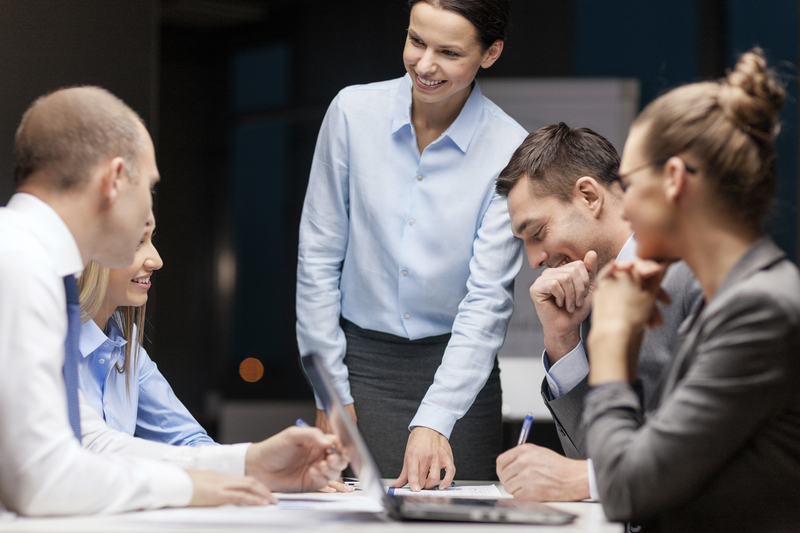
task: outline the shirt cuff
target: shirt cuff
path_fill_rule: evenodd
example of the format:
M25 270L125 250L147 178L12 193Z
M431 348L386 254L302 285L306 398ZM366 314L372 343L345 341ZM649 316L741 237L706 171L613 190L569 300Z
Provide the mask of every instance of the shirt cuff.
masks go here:
M596 475L592 459L589 458L587 461L588 477L590 496L591 500L598 502L601 501L598 487L597 482Z
M418 426L426 427L434 430L440 433L449 440L450 435L457 420L457 417L428 405L422 404L409 425L409 431Z
M349 382L346 382L338 384L334 384L334 388L337 392L343 404L346 405L353 404L354 400L350 392ZM317 410L328 411L316 392L314 390L314 396Z
M193 497L194 488L192 480L186 472L181 469L163 465L156 462L151 477L153 481L150 484L151 493L156 507L185 507L189 505Z
M588 375L589 369L588 361L583 343L581 341L575 348L559 360L551 367L545 351L542 355L542 362L544 369L547 382L553 399L559 398L570 391L576 386Z
M334 387L340 397L343 404L346 405L354 403L354 400L351 394L349 380L339 383L334 383Z
M211 470L233 476L245 476L245 463L247 450L249 449L250 443L241 443L237 444L198 448L199 452L197 456L196 462L193 468L199 470Z

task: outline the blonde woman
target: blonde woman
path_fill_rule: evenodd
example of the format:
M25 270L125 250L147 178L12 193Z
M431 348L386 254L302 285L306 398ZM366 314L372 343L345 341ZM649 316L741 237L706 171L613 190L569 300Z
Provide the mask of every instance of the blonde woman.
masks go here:
M147 228L138 246L134 261L128 268L111 270L90 262L79 279L80 297L83 323L80 340L80 350L82 357L79 368L80 387L89 405L103 417L110 428L149 440L176 445L214 445L214 442L175 395L172 389L142 346L146 303L153 273L162 267L163 263L152 241L155 225Z
M93 263L88 264L79 280L80 300L83 317L80 344L79 386L88 404L102 416L111 429L152 441L179 446L196 446L213 445L213 448L183 450L182 460L226 473L254 476L270 489L289 492L313 490L329 483L325 491L337 490L350 492L350 488L335 480L346 465L346 459L326 453L332 443L339 443L336 438L302 428L292 427L262 442L218 447L179 400L142 345L146 303L153 273L164 265L152 241L155 223L147 227L139 243L133 263L127 268L110 270Z

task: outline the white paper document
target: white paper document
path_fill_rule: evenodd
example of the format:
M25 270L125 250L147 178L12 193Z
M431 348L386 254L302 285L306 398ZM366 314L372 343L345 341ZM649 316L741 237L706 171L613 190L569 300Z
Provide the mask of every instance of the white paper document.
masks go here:
M361 493L299 493L295 494L276 494L280 501L277 508L285 510L318 510L336 512L359 512L380 513L384 511L381 502Z
M498 488L493 483L492 485L470 486L460 486L450 487L444 490L432 489L434 490L424 490L417 492L413 492L406 486L401 488L389 489L389 494L398 495L410 495L430 497L444 497L467 498L500 498L501 494Z

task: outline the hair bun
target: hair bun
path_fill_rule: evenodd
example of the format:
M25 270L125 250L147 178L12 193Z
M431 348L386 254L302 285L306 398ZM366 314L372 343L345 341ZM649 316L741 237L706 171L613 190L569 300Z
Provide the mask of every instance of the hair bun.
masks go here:
M741 55L733 71L721 81L719 100L720 107L725 114L747 133L752 133L759 137L773 138L779 131L778 115L784 104L785 92L773 69L769 68L763 50L757 47Z

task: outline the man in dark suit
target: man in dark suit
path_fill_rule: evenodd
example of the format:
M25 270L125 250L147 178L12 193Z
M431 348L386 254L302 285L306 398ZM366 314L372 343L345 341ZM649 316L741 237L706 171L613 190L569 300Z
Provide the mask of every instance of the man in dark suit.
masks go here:
M618 176L619 156L609 141L587 128L570 128L562 122L530 133L497 179L497 192L507 197L513 232L524 241L531 268L548 267L530 288L530 295L543 326L545 351L543 359L546 375L541 392L556 424L566 457L531 444L514 448L497 458L497 472L507 491L517 498L554 501L582 499L597 495L593 465L586 458L582 423L583 399L587 392L588 361L583 343L591 309L597 271L610 261L636 258L636 243L629 225L623 218ZM685 317L703 301L700 286L684 262L671 267L662 284L672 303L660 308L664 327L647 332L640 351L638 382L643 403L647 405L663 370L672 359L676 331Z

